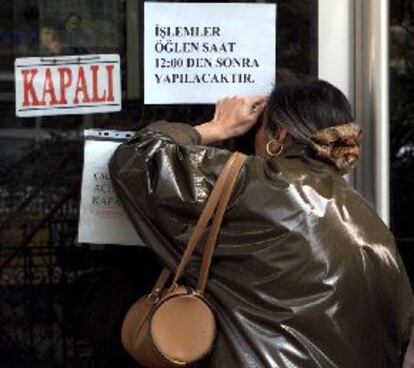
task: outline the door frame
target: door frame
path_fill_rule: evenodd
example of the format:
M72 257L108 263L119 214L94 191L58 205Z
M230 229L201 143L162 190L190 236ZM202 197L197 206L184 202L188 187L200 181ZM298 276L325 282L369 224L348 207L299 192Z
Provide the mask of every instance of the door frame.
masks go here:
M325 79L341 89L354 106L356 122L360 124L364 130L363 151L356 173L349 178L359 192L371 203L385 223L389 225L390 211L390 179L389 92L389 4L387 0L319 0L319 78Z

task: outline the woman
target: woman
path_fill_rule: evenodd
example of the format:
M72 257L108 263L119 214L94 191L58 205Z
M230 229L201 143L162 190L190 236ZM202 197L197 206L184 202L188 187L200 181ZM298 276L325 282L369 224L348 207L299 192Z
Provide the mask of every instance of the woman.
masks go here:
M181 124L156 123L139 132L131 141L120 146L111 161L110 170L115 187L140 236L156 253L164 265L173 270L216 179L232 152L209 145L226 139L243 135L261 121L255 140L256 156L249 156L241 173L225 218L212 266L207 293L216 310L220 329L215 349L205 364L209 367L231 368L250 367L310 367L366 368L395 367L399 365L402 344L407 340L411 324L412 292L391 233L366 202L341 175L354 167L360 152L361 130L353 121L350 105L338 89L322 80L285 85L275 89L269 98L232 98L219 101L213 121L194 127ZM199 262L195 262L187 272L188 283L194 282Z

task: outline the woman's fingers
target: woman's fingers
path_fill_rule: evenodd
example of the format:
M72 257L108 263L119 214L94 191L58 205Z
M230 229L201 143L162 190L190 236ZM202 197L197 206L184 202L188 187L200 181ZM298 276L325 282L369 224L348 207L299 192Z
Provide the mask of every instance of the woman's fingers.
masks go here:
M249 109L250 118L253 123L253 125L256 124L259 118L262 114L266 108L267 104L267 98L264 98L260 96L261 97L254 97L252 98L248 101L250 110Z
M263 112L265 109L267 105L266 102L263 102L259 103L254 103L250 108L250 114L254 116L260 116Z
M218 129L223 132L223 136L230 138L231 137L243 135L245 133L254 125L265 108L267 99L263 96L231 96L217 101L215 115L213 121L214 125Z
M250 96L245 98L249 99L252 103L260 104L265 103L267 101L267 97L265 96Z
M266 105L268 99L264 96L250 96L246 97L238 96L234 96L221 99L217 102L216 107L223 107L228 109L233 108L237 108L241 110L241 112L245 112L254 113L259 110L261 114Z

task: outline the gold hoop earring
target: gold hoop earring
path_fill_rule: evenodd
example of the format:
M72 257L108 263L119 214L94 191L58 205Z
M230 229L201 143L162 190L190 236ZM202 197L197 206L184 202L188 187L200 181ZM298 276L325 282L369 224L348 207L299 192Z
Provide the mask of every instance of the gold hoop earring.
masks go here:
M281 142L278 150L275 154L271 149L271 144L274 142L271 140L269 140L266 146L266 150L267 154L271 156L272 157L276 157L280 155L283 151L284 147L282 143Z

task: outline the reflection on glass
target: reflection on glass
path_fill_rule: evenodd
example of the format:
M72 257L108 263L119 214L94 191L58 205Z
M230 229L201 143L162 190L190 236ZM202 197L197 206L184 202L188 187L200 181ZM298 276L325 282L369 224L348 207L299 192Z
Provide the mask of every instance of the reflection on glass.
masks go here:
M63 49L65 54L97 53L103 52L109 53L121 50L124 39L123 30L125 17L124 10L124 5L122 1L113 0L93 1L69 1L43 0L39 2L39 23L40 27L49 24L51 20L55 20L55 26L64 47Z

